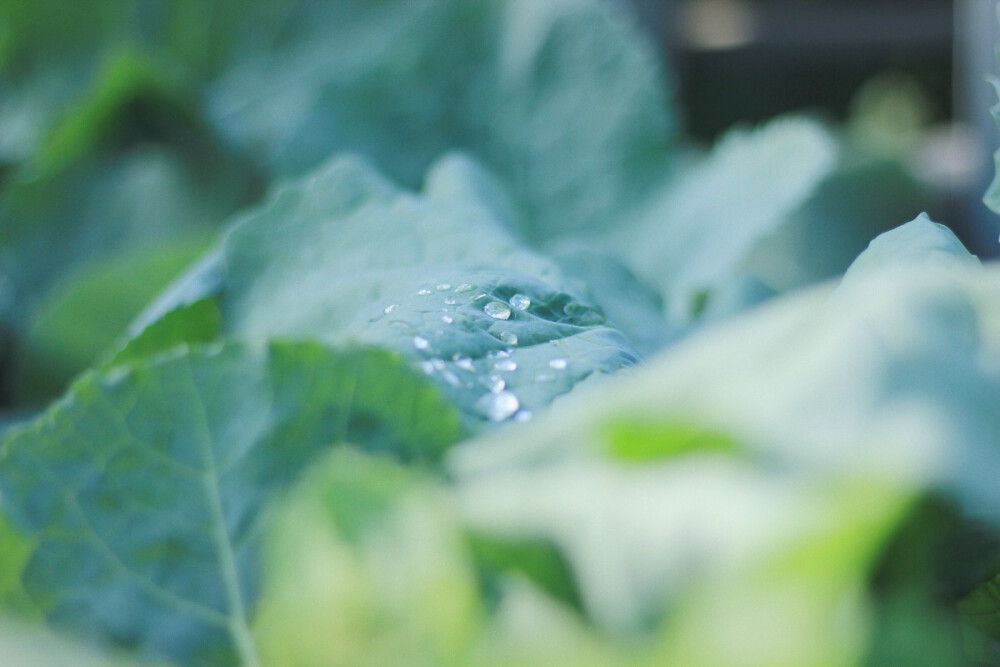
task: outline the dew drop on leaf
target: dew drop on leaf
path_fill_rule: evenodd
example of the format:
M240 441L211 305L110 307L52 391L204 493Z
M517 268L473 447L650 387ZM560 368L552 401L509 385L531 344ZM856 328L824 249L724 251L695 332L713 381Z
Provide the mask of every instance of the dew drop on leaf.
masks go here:
M531 304L531 299L527 296L523 294L515 294L510 300L510 305L515 309L521 311L527 310Z
M416 349L421 351L429 349L430 343L427 339L421 336L416 336L412 339L413 345Z
M519 400L513 393L506 391L488 394L482 397L477 403L477 408L492 421L499 422L506 420L513 415L519 410L520 406Z
M564 370L567 368L568 364L567 360L564 358L556 358L549 361L549 367L555 370Z
M511 309L507 304L497 301L493 301L486 304L483 311L492 318L500 320L508 320L511 316Z
M504 391L506 387L506 383L504 379L496 375L489 375L488 377L482 378L479 381L492 393L499 393Z
M467 371L474 371L474 367L473 362L471 358L456 354L453 358L454 363L460 368Z
M510 359L502 359L494 364L494 369L498 371L505 372L512 372L517 370L517 364L514 360Z
M505 332L500 332L499 339L506 344L514 346L518 344L518 339L517 335L511 332Z

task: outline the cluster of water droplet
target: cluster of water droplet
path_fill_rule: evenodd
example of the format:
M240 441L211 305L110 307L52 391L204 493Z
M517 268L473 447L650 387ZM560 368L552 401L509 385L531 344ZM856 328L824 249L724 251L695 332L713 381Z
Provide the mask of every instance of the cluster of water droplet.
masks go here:
M426 374L438 377L450 386L474 391L478 388L485 391L476 403L476 410L495 423L507 420L526 421L532 418L532 412L522 408L520 398L507 386L511 375L518 371L518 362L511 356L520 342L516 332L504 329L494 336L507 347L486 354L483 358L476 360L461 353L454 354L449 361L436 357L433 341L425 335L414 335L411 340L414 349L426 358L420 362L420 369ZM529 311L533 300L527 295L518 293L505 300L493 296L469 283L461 283L454 287L449 283L440 283L433 287L423 287L416 292L417 296L424 297L439 293L445 294L444 305L449 306L472 304L488 317L499 322L505 322ZM549 369L556 372L566 370L568 363L563 357L549 360ZM446 310L439 318L444 325L453 325L457 321L455 311ZM535 382L550 382L555 380L555 374L539 373L535 378ZM386 306L383 311L387 316L401 307L394 303Z

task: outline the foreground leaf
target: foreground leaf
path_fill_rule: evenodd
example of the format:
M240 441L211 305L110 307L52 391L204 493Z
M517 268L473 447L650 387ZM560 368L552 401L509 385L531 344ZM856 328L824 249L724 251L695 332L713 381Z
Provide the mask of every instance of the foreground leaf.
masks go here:
M315 344L275 344L264 350L232 345L176 350L144 362L86 376L42 418L5 436L0 453L0 490L3 514L34 544L22 578L23 588L53 626L135 650L145 658L172 657L176 660L257 663L248 625L256 595L256 545L267 502L321 452L345 442L413 461L434 462L461 434L455 413L426 383L388 354L365 350L334 352Z

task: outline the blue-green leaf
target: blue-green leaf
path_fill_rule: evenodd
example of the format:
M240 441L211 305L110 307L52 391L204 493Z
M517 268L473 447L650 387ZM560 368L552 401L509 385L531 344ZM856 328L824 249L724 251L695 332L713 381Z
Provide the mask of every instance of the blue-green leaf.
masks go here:
M0 447L0 510L32 545L20 582L24 590L53 626L137 651L144 658L170 657L182 662L257 663L248 628L256 594L256 546L266 504L323 450L348 444L418 462L436 462L446 447L463 435L455 412L426 382L389 354L372 350L333 351L316 344L276 343L264 350L237 345L185 348L81 378L66 397L35 422L7 433Z
M465 157L444 158L430 173L422 196L398 189L360 161L350 158L335 159L311 176L279 189L266 204L238 219L214 259L191 275L217 275L218 281L193 281L194 288L218 295L225 335L254 340L305 336L333 342L357 341L397 351L434 379L471 419L502 421L515 415L523 419L591 376L611 373L636 362L639 354L618 330L607 324L605 314L576 282L565 277L555 263L526 249L503 227L503 217L508 212L485 173ZM196 295L180 291L177 301L188 301ZM173 304L166 300L157 307L162 313Z

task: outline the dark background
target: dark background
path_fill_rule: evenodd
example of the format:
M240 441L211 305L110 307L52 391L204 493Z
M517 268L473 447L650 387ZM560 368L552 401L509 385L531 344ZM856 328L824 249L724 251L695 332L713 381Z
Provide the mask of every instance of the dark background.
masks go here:
M928 121L937 125L954 127L973 137L980 150L969 152L959 145L953 158L976 164L975 174L941 184L941 205L935 213L955 229L980 256L996 256L1000 219L980 201L993 175L992 151L1000 144L999 134L988 110L997 97L985 79L996 68L994 51L998 37L996 3L992 0L634 0L643 19L658 39L673 78L688 135L707 143L734 124L758 123L787 111L804 110L835 122L847 118L856 95L865 83L888 71L916 81L927 102Z

